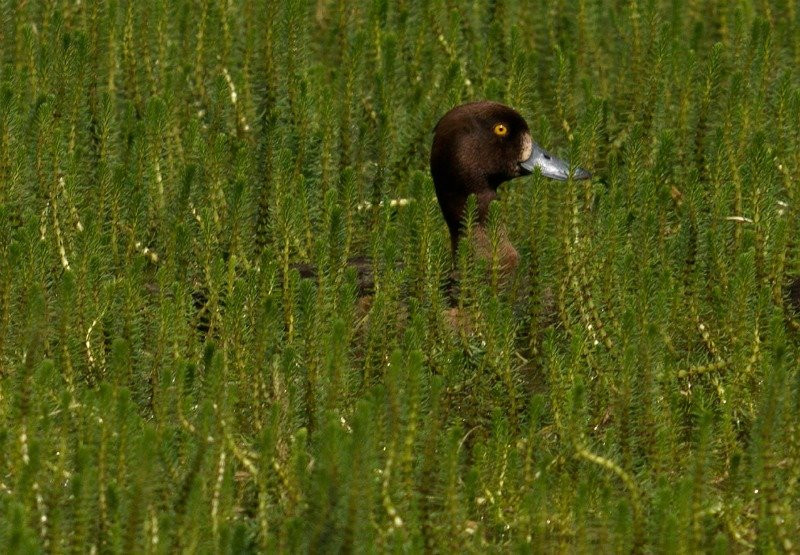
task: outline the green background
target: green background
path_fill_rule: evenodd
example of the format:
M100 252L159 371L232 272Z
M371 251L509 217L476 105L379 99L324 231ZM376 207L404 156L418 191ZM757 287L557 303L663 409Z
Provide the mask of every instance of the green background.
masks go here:
M1 0L0 5L0 540L5 552L486 551L795 551L800 537L800 406L796 315L800 154L800 6L793 0L552 0L547 2L158 0L81 2ZM491 221L504 223L522 262L510 284L464 249L459 256L461 328L450 325L444 285L450 273L449 242L426 166L433 125L454 104L485 97L512 105L525 116L538 143L594 172L591 182L556 183L534 176L504 186ZM360 301L348 257L371 258L375 295ZM300 280L296 263L317 264L317 279ZM414 199L404 208L379 207L392 198Z

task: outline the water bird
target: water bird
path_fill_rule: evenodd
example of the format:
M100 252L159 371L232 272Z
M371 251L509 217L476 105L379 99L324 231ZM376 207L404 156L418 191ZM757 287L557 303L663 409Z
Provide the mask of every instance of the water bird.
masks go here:
M545 177L561 181L590 179L591 173L579 167L570 169L570 164L550 154L533 141L526 120L511 107L493 101L479 101L460 105L447 112L435 126L430 159L430 168L439 205L449 230L453 254L464 231L464 221L468 196L475 195L477 203L476 226L473 235L477 255L488 259L492 253L486 227L490 203L496 199L498 187L504 182L530 174L537 170ZM498 253L500 269L507 274L513 271L518 263L519 255L509 240L505 231L501 227Z
M486 227L490 203L496 199L498 187L508 181L531 174L538 170L544 177L561 181L590 179L591 173L579 167L571 168L569 163L550 154L533 140L525 119L513 108L494 101L478 101L459 105L447 112L435 126L430 158L430 168L437 200L450 234L453 255L464 230L464 220L468 197L475 194L477 202L477 225L473 235L478 255L488 258L491 254L489 236ZM518 253L508 239L505 229L501 229L499 256L501 269L506 273L513 271L518 263ZM348 262L357 270L359 290L370 290L371 265L369 259L358 257ZM294 266L305 279L316 276L316 268L308 264L298 264ZM408 200L403 199L390 205L404 206Z
M499 186L506 182L539 171L544 177L561 181L590 179L590 173L550 154L533 140L525 119L513 108L494 101L478 101L459 105L447 112L435 126L430 158L430 168L437 200L449 231L453 256L464 231L464 221L468 196L475 195L477 202L476 224L472 235L478 257L489 259L492 253L487 223L490 203L496 199ZM359 298L366 298L373 293L374 285L372 262L366 256L351 258L347 264L356 270ZM519 255L509 240L505 229L501 225L498 251L500 271L505 275L511 274L518 264ZM295 263L290 266L298 272L301 278L316 279L318 270L313 264ZM207 302L207 297L202 290L193 295L196 307L201 310ZM452 303L456 286L452 276L447 285L448 295ZM203 331L207 331L208 323L203 321L199 327ZM404 200L390 205L400 207L406 204Z

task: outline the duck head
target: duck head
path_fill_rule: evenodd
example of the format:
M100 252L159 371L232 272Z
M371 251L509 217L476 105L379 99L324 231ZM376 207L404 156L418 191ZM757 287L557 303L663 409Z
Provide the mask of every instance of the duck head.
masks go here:
M527 123L521 115L511 108L496 102L483 101L460 105L447 112L435 126L430 163L437 198L448 226L454 252L460 235L468 196L475 193L477 200L477 225L484 226L488 217L489 205L497 196L497 188L504 182L539 171L548 178L564 181L570 177L570 164L547 153L532 140ZM585 169L573 168L572 179L586 179L591 176Z

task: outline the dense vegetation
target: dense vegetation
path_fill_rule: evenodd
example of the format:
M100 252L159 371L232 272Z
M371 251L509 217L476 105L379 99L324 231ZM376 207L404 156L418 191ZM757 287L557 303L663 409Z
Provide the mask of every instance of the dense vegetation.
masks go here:
M800 349L792 296L800 267L800 8L794 0L557 0L529 2L290 0L161 0L88 2L1 0L0 19L0 543L5 551L84 552L422 550L735 550L800 550ZM505 186L492 221L505 223L522 265L510 284L465 249L459 252L459 322L454 327L445 288L451 269L449 240L434 197L426 162L434 124L451 106L480 97L506 102L523 112L540 144L595 172L593 181L559 184L534 176ZM345 262L356 256L370 257L376 286L371 300L357 299L357 277ZM316 264L318 277L301 280L296 264ZM389 206L392 198L412 199L406 206Z

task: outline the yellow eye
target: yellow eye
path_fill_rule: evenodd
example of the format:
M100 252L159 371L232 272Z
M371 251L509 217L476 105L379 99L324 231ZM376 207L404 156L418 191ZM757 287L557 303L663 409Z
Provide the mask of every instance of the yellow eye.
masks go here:
M500 123L494 126L493 130L496 135L502 137L506 136L508 133L508 129L504 124Z

